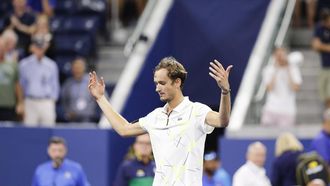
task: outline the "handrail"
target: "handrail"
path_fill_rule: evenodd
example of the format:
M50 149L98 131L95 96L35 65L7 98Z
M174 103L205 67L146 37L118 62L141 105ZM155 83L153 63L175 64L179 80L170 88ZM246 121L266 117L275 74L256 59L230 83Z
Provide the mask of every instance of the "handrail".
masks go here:
M141 37L143 33L143 31L156 5L158 0L149 0L147 3L145 8L143 12L133 33L129 38L124 48L124 54L125 56L129 56L133 50L136 44L139 40Z

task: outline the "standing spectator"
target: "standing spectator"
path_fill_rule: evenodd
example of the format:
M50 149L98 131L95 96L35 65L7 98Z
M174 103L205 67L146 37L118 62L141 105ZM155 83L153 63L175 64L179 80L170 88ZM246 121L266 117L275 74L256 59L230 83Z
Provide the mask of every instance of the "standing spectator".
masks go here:
M93 98L89 93L87 88L89 81L89 75L85 72L86 68L86 61L82 58L78 58L73 61L72 66L72 73L73 77L67 79L62 88L61 101L62 105L64 109L65 115L66 120L72 122L87 122L96 121L96 104Z
M23 56L27 56L29 52L29 48L31 41L31 27L35 22L35 14L27 9L26 0L13 0L13 5L14 11L10 16L10 28L14 29L14 30L18 36L18 44L17 48L20 49L21 54L19 55Z
M313 28L315 24L319 22L321 18L321 12L325 9L330 9L330 1L328 0L306 0L307 4L307 20L308 26L309 28Z
M67 146L65 141L63 138L54 136L49 140L48 149L48 154L51 160L44 163L38 166L34 174L32 186L42 186L47 185L66 186L70 185L79 186L88 186L90 185L88 181L84 171L81 165L74 161L70 160L66 158L67 150Z
M270 126L291 127L295 124L296 110L296 91L298 91L301 83L302 83L302 79L300 71L297 65L288 63L287 52L284 48L276 48L273 53L275 62L269 65L264 69L263 74L263 82L266 86L267 92L266 102L264 106L262 115L261 120L261 124L266 126Z
M41 38L45 40L45 41L49 43L49 47L46 54L48 57L53 58L54 56L53 50L54 48L53 36L50 30L49 25L49 20L48 16L44 14L41 14L37 16L37 18L36 22L31 28L31 35L32 37Z
M328 10L323 10L321 16L321 23L316 26L314 34L314 37L312 41L312 47L316 50L321 54L321 61L322 66L319 79L319 90L320 96L325 105L326 108L330 108L330 33L330 11Z
M19 53L18 52L16 49L17 40L18 40L16 33L12 30L10 29L6 29L2 34L2 36L5 48L5 57L6 61L14 62L18 62Z
M34 11L38 13L47 15L49 17L53 16L54 12L53 12L56 5L56 0L27 0L27 5Z
M8 61L5 58L5 49L4 42L0 36L0 121L14 121L18 120L17 115L22 115L24 110L23 107L24 107L23 100L23 96L21 88L19 84L18 78L17 63Z
M292 134L288 132L282 134L277 138L275 148L275 159L272 166L271 179L271 181L272 185L277 186L290 186L297 185L296 176L296 169L299 155L303 152L303 146L296 137Z
M204 155L204 163L203 182L203 186L231 186L231 180L229 174L224 169L221 165L220 159L219 158L216 153L217 152L209 152Z
M114 186L152 186L154 176L155 172L154 173L155 167L155 162L153 161L151 145L150 139L148 133L143 135L137 136L135 141L133 145L133 152L129 152L127 156L125 161L120 166L116 176Z
M248 146L247 155L246 154L247 160L247 162L236 171L233 177L233 186L271 186L271 184L267 176L266 177L266 172L263 166L265 161L266 155L266 147L260 142L254 142Z
M323 125L322 130L313 140L311 146L313 151L314 149L318 154L322 156L322 157L327 163L330 167L330 108L328 108L328 109L324 111L323 118Z
M46 56L45 57L45 53L48 47L48 43L41 38L33 38L31 47L32 55L23 59L20 63L19 67L20 77L20 81L23 88L25 99L25 112L24 123L28 126L36 126L39 124L46 126L54 126L56 117L55 108L55 103L58 98L59 94L59 85L58 68L55 62Z

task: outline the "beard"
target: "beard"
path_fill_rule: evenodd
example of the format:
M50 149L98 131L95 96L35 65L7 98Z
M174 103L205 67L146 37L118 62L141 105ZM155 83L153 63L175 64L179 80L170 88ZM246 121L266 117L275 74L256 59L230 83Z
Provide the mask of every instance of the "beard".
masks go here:
M57 158L53 159L53 164L55 168L56 168L60 167L63 162L64 158Z
M205 170L206 174L210 176L213 176L215 174L216 170L206 169Z

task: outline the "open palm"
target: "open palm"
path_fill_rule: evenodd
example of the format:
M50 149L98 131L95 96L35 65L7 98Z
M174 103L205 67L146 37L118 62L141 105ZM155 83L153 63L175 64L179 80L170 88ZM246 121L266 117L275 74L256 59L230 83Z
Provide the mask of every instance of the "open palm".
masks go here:
M89 83L88 88L90 92L90 93L96 100L100 98L104 95L105 89L105 85L103 77L100 78L100 80L97 76L95 71L89 73Z

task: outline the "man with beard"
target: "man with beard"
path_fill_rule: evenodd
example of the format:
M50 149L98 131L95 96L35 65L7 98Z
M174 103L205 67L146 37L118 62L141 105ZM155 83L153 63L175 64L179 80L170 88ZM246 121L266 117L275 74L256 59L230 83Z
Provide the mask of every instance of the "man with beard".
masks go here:
M231 181L230 176L227 172L221 165L220 159L219 158L216 153L212 151L210 152L205 153L204 158L204 163L203 182L203 186L231 186Z
M202 186L203 155L205 143L206 135L212 132L215 127L227 127L229 120L231 107L230 102L230 86L228 80L229 73L232 67L231 65L225 69L217 59L210 63L209 74L216 82L221 92L219 91L221 95L218 112L213 111L205 104L190 101L188 97L184 97L182 90L187 73L184 67L174 57L164 57L154 69L154 74L155 91L160 95L160 100L167 103L161 108L157 108L146 116L131 124L117 112L113 108L104 95L105 85L103 78L99 79L94 71L90 75L89 90L111 124L113 129L121 136L136 136L149 132L156 165L155 177L153 183L154 186L171 185L176 186L181 185L198 186Z
M82 186L88 186L90 185L84 172L81 165L78 163L73 161L66 158L65 157L67 153L67 149L65 140L63 138L54 136L49 141L48 150L48 154L51 160L44 163L38 166L35 172L32 184L32 186L51 185L65 186L69 185Z

